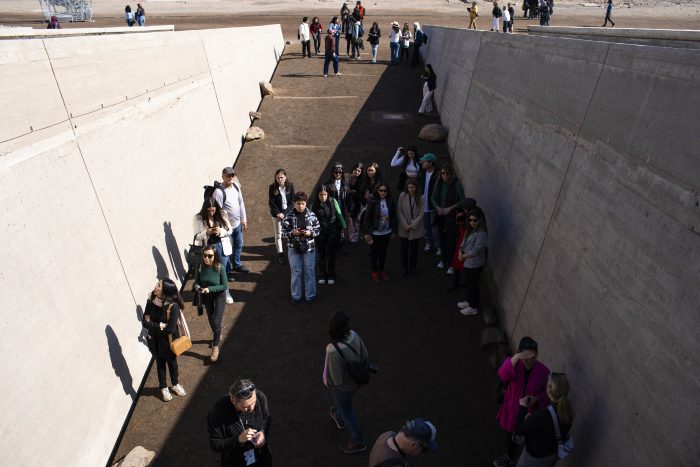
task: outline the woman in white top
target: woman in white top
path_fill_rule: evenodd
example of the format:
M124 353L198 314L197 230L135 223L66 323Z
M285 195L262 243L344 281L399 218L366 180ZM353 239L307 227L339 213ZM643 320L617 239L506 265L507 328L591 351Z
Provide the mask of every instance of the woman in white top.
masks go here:
M225 270L232 251L232 245L230 236L232 229L227 213L219 207L218 203L212 198L206 198L199 213L194 216L193 227L195 236L194 243L197 246L212 245L216 250L222 266ZM226 291L226 304L232 304L233 300L228 289Z
M404 167L399 177L398 192L404 192L406 181L409 178L418 178L421 167L418 161L418 152L416 146L413 145L405 147L399 147L392 159L391 163L391 167Z
M412 38L412 34L408 23L404 23L402 31L400 46L400 61L403 62L404 60L409 61L409 52L410 42Z

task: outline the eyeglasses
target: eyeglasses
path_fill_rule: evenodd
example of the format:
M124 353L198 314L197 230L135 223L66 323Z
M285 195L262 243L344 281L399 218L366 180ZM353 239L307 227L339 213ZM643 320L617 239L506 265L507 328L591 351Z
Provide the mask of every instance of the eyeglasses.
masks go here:
M208 259L212 259L214 258L214 254L204 254L203 257Z
M255 384L251 383L251 384L244 387L239 390L235 393L235 398L238 399L247 399L251 397L251 396L254 392L256 388Z
M469 222L479 222L480 220L481 219L475 218L469 218Z

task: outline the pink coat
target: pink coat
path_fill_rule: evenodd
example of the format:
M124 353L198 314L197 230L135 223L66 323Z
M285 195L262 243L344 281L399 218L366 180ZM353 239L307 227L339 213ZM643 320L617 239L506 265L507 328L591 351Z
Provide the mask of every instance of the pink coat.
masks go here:
M523 392L525 380L525 366L521 360L514 369L509 356L501 366L498 371L498 375L504 384L508 384L503 403L498 412L497 419L501 427L508 432L512 433L515 429L516 421L520 406L518 401L525 396L535 396L539 399L530 409L531 413L546 408L549 400L546 391L546 385L550 371L548 367L537 360L535 362L532 369L524 392Z

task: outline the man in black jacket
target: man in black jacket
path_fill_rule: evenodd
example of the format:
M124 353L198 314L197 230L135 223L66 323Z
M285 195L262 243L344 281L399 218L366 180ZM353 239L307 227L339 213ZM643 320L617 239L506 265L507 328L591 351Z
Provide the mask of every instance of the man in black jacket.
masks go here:
M209 413L207 418L210 446L213 451L221 453L221 467L243 467L247 466L262 467L272 467L271 454L268 443L271 420L266 396L255 385L250 379L239 379L229 388L229 394L219 399Z
M437 175L436 168L437 157L431 153L427 153L419 159L422 167L419 173L420 189L424 197L424 217L425 239L425 246L424 251L431 251L434 246L437 250L437 256L441 255L440 247L435 224L435 214L434 207L431 200L435 184L439 176Z

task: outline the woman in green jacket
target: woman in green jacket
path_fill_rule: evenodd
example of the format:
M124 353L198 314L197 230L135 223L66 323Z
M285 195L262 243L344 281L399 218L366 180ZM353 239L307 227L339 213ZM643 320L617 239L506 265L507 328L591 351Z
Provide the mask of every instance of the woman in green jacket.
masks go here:
M201 295L202 299L202 303L206 309L209 322L214 335L212 345L212 352L210 358L211 362L216 362L219 357L219 348L221 336L221 325L226 303L226 291L228 288L228 284L226 272L220 261L214 245L206 245L202 251L202 263L198 268L195 277L195 288Z

